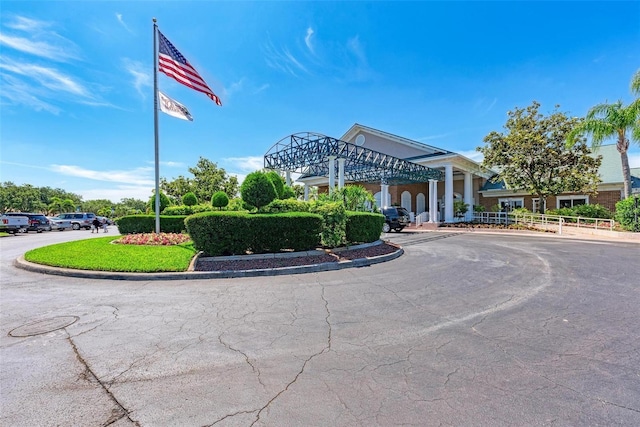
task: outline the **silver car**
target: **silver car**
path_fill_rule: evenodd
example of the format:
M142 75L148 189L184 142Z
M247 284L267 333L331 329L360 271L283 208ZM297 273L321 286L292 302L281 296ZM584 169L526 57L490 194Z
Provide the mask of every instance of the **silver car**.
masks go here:
M71 229L73 228L72 224L70 220L64 219L57 217L46 217L49 221L50 225L50 230L56 229L59 231L63 231L67 229Z

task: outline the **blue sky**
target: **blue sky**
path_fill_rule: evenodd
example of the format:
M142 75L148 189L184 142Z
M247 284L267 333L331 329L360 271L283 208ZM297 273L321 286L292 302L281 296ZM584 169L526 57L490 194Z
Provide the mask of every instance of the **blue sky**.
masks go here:
M49 1L3 1L0 10L0 101L1 181L55 187L79 194L86 200L105 198L116 202L127 196L147 200L154 186L153 67L153 16L164 35L180 50L222 100L223 106L159 73L159 89L188 107L194 118L193 123L159 114L161 176L171 179L184 175L203 156L239 178L262 167L262 157L274 143L295 132L312 131L340 138L355 122L472 157L490 130L502 131L508 110L540 102L542 112L550 112L557 103L568 115L583 116L589 108L601 102L630 101L629 79L640 66L640 2L549 2L325 2ZM634 145L630 152L631 167L640 167L640 146Z

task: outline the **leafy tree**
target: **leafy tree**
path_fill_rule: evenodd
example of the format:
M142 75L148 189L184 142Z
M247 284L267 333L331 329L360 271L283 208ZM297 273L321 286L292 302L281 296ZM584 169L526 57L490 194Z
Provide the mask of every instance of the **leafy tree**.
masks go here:
M273 183L264 172L258 171L248 174L240 187L240 191L243 201L252 206L259 209L277 198L277 192Z
M160 198L160 213L167 207L171 205L171 201L170 200L164 193L160 192L159 194ZM155 194L150 197L148 204L148 207L150 211L155 213L155 199L156 201Z
M115 204L114 209L115 210L114 215L118 217L129 215L137 214L145 212L148 206L143 200L132 198L123 198L119 203Z
M181 175L172 181L168 181L164 178L160 178L160 190L164 193L178 205L181 201L181 197L186 194L190 192L194 192L195 184L189 179Z
M223 168L218 168L216 163L212 162L206 158L200 157L195 167L189 168L189 172L195 176L191 182L194 184L192 190L196 195L199 200L208 200L216 191L224 191L230 197L234 197L238 191L238 182L236 176L229 176Z
M40 189L28 184L19 186L14 184L13 182L4 182L0 188L0 208L2 212L13 211L43 213L47 211L47 205L41 201L40 193Z
M611 104L604 103L596 105L589 110L584 120L568 136L566 145L573 146L581 135L586 134L591 136L592 140L591 144L592 148L599 148L603 141L612 138L617 138L616 148L620 154L622 166L622 171L624 182L624 198L628 198L631 193L631 178L627 152L629 147L629 137L634 142L640 145L640 98L638 98L626 107L621 100ZM635 94L640 95L640 70L632 77L631 88Z
M277 172L273 170L269 170L265 172L266 176L270 179L276 190L278 199L283 199L284 190L285 184L284 180L281 175Z
M476 149L484 154L483 167L499 169L498 174L492 178L493 182L503 180L509 188L524 190L541 199L540 207L544 208L547 197L567 192L594 193L599 182L598 171L601 161L600 157L592 157L588 148L583 140L577 140L571 149L564 143L568 135L581 121L576 118L568 118L565 114L558 111L559 106L547 117L538 112L540 104L535 101L527 109L518 108L509 112L507 121L505 125L506 133L500 133L493 131L484 138L485 146Z
M187 192L182 198L182 203L187 206L193 206L198 204L198 200L196 196L193 192Z
M97 214L95 215L100 215L99 212L107 209L109 213L110 212L114 204L111 200L105 199L96 199L94 200L90 200L86 201L81 204L81 210L84 212L91 212Z
M219 208L219 210L229 205L229 199L227 195L224 191L219 191L215 193L214 193L212 197L211 202L212 206Z

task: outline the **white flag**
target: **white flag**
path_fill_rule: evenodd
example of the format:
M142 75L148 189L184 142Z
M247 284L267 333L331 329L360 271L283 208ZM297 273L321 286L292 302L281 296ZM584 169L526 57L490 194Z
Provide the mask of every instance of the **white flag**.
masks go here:
M185 120L193 121L193 118L186 107L178 102L174 100L162 93L163 92L158 91L158 99L160 106L161 111L171 116Z

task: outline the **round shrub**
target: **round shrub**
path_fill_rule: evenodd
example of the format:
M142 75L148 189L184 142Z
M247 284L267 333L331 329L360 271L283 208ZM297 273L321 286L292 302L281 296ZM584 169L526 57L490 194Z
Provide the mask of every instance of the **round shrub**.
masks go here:
M197 196L192 192L188 192L182 197L182 201L184 205L189 206L193 206L197 204L198 204Z
M248 174L240 188L241 198L248 204L258 209L262 208L278 197L276 189L272 181L268 178L266 174L259 171Z
M273 184L276 190L277 198L283 199L285 183L283 179L278 172L272 170L267 172L266 171L266 175Z
M160 197L160 207L159 211L161 212L166 208L171 205L171 201L170 200L164 193L161 192L159 193ZM150 211L155 213L155 194L150 197L150 199L148 203L150 210Z
M220 210L225 207L229 205L229 200L228 196L225 192L221 191L217 191L219 192L214 193L211 200L212 207L216 207Z

